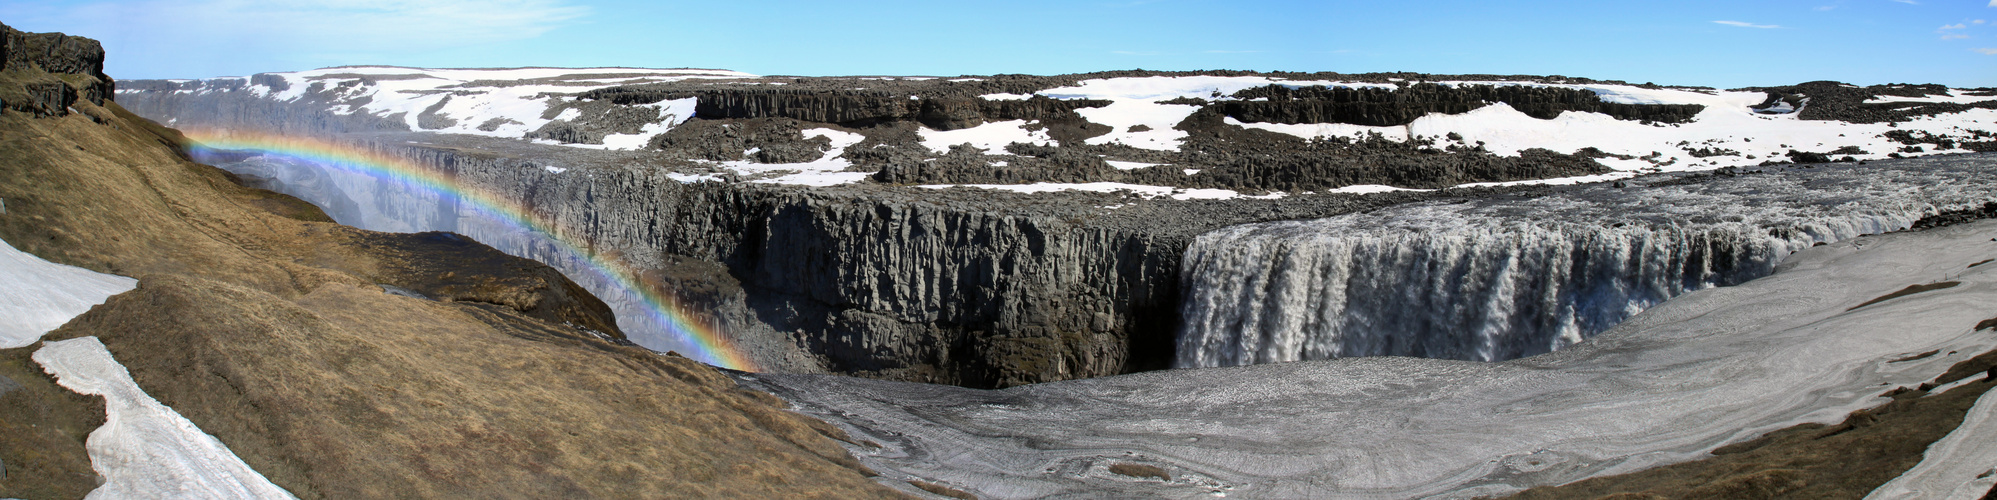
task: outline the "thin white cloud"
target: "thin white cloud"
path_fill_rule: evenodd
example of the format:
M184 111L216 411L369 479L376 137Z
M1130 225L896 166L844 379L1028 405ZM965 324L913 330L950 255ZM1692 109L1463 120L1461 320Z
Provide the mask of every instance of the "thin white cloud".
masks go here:
M1724 20L1713 21L1711 22L1718 24L1737 27L1764 29L1769 29L1782 28L1778 25L1762 25L1739 21Z
M1971 37L1956 30L1961 30L1965 29L1969 26L1963 22L1950 25L1944 25L1938 28L1936 32L1941 35L1940 40L1946 40L1967 39Z
M1971 50L1986 55L1997 55L1997 48L1977 48Z
M1916 0L1889 0L1891 1L1911 5L1919 5L1919 2ZM1993 1L1997 1L1997 0L1993 0Z

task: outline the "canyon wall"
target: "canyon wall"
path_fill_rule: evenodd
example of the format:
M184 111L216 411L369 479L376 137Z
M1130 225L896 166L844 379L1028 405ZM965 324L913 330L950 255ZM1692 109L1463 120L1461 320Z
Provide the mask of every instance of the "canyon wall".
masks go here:
M647 271L646 278L733 337L771 370L822 371L988 387L1107 375L1167 367L1179 319L1179 257L1195 234L1233 222L1319 216L1409 199L1405 197L1329 197L1306 204L1254 199L1265 207L1240 213L1207 204L1188 204L1175 210L1102 219L1085 202L1022 210L999 209L991 193L971 191L906 191L871 188L814 189L749 183L682 183L644 165L554 173L543 164L509 155L381 141L362 146L422 165L468 188L518 202L569 240ZM585 265L559 253L544 237L491 221L452 200L383 179L347 174L312 165L275 166L276 159L249 158L222 166L325 207L333 218L367 228L400 231L443 230L460 232L500 249L579 272ZM568 273L622 312L644 306L581 272ZM636 326L619 314L625 334L642 345L661 332Z

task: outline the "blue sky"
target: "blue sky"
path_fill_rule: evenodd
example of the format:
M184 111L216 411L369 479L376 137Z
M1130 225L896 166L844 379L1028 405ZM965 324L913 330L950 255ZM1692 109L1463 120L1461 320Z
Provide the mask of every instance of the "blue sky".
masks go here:
M1061 1L826 1L350 0L251 0L33 1L0 0L0 21L26 31L58 31L100 39L110 52L107 71L117 78L194 78L360 64L436 67L601 66L722 68L769 75L937 75L1012 73L1048 74L1136 68L1170 70L1223 69L1310 71L1547 74L1727 88L1829 79L1864 84L1903 82L1997 87L1997 1L1881 0L1626 2L1081 0Z

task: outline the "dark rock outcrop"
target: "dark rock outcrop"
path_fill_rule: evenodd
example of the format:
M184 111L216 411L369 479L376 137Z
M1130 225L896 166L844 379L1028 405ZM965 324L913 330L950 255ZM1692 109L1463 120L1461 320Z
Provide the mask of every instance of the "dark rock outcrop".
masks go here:
M59 33L25 33L0 24L0 53L4 53L4 61L0 61L0 71L36 69L49 73L87 76L94 80L80 87L80 98L99 104L113 96L116 83L102 71L105 53L100 43L93 39L69 36Z
M1272 85L1239 91L1233 97L1247 100L1220 101L1212 104L1220 113L1245 122L1297 123L1341 123L1372 126L1403 126L1429 113L1460 114L1495 103L1504 103L1530 116L1550 120L1565 111L1597 112L1625 120L1670 123L1686 122L1705 108L1700 105L1631 104L1602 101L1594 92L1575 89L1510 85L1471 85L1449 86L1425 83L1410 85L1390 90L1374 87L1295 87Z
M1997 100L1965 104L1908 102L1867 103L1866 101L1882 96L1917 97L1948 94L1949 89L1941 85L1915 85L1901 84L1861 87L1833 81L1815 81L1796 85L1775 87L1762 87L1742 89L1764 92L1769 97L1755 109L1768 109L1785 104L1799 113L1799 118L1807 120L1831 120L1858 123L1884 123L1908 121L1915 118L1946 113L1956 113L1973 109L1997 109Z
M795 119L764 118L735 121L695 120L684 124L656 137L650 147L664 151L675 158L694 158L717 161L738 161L746 159L760 163L802 163L822 159L830 147L830 140L820 135L807 140L802 134L805 124Z

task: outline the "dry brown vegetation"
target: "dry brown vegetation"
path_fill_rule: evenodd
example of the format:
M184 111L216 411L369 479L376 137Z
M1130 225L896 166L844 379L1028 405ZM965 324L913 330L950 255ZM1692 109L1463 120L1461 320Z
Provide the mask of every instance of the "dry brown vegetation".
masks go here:
M826 424L792 413L769 395L743 391L721 372L689 360L619 345L570 325L616 334L607 307L544 265L506 256L480 244L434 235L389 235L330 224L319 211L288 196L240 187L218 169L186 161L177 133L129 114L113 103L77 102L75 114L41 118L0 111L0 240L52 261L141 278L139 289L116 297L46 337L98 336L150 394L218 437L255 469L302 498L448 497L862 498L895 496L832 440L845 437ZM96 486L81 440L103 420L102 400L61 390L27 358L40 345L0 352L0 387L22 386L0 394L0 497L73 498ZM377 284L408 288L441 301L385 294ZM2 88L22 76L10 70L0 78Z

